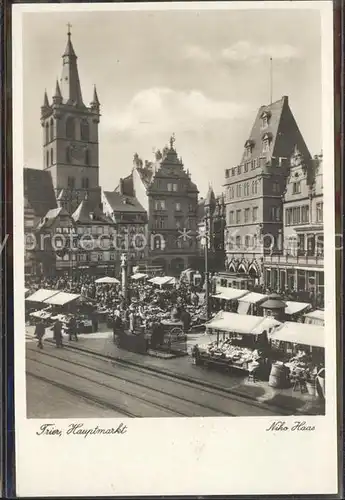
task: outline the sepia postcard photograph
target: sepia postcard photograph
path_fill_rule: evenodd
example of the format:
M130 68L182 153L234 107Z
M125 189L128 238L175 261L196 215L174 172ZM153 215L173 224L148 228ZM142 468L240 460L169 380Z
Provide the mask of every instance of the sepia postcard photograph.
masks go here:
M13 174L14 178L16 477L17 494L22 496L227 494L321 494L337 492L335 252L339 250L334 221L333 2L282 2L219 2L115 4L29 4L13 6Z

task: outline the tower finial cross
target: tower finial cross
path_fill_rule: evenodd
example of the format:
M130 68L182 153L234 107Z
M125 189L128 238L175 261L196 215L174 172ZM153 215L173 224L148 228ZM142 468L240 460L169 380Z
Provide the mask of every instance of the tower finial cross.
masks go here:
M69 23L67 25L68 29L68 33L67 33L69 37L71 35L71 31L70 31L72 27L73 26Z

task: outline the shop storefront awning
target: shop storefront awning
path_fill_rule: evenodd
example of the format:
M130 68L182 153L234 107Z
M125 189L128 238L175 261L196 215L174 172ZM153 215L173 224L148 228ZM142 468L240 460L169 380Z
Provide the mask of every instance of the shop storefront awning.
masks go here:
M166 276L160 277L157 276L157 277L152 278L149 280L148 281L153 284L161 286L164 285L170 284L174 284L176 283L176 279L173 277Z
M59 291L58 290L40 289L39 289L31 295L25 299L27 300L25 301L36 302L43 302L47 299L59 293Z
M249 292L244 296L239 299L242 302L246 302L252 304L256 304L266 299L267 297L267 295L262 294L255 292Z
M55 295L45 300L44 303L54 305L64 305L73 301L79 298L81 294L75 294L63 292L60 292Z
M211 296L218 299L227 300L238 300L243 297L249 293L248 290L241 290L233 288L221 287L219 287L216 294L215 294Z
M265 331L268 333L281 324L280 322L272 318L268 318L259 316L254 316L248 315L248 316L222 311L220 311L215 317L206 324L206 328L228 332L233 332L243 334L248 334L257 335L262 333Z
M310 305L312 304L293 301L285 301L286 305L285 314L288 315L293 315L299 313L306 310L307 309L313 307Z
M276 340L298 344L317 347L324 347L325 342L324 339L324 327L319 325L314 325L302 323L294 322L286 322L276 330L270 335L271 340Z
M131 277L131 279L136 280L145 279L149 276L148 275L144 273L141 273L137 272L139 273L134 273Z
M322 310L315 310L304 314L305 322L305 324L312 324L324 326L325 322L324 315L324 311Z

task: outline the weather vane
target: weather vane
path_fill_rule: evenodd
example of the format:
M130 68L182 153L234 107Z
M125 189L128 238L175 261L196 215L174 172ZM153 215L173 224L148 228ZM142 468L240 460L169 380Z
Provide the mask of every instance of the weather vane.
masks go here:
M73 26L69 23L67 24L68 30L68 36L72 35L71 34L71 31L70 31L72 27Z

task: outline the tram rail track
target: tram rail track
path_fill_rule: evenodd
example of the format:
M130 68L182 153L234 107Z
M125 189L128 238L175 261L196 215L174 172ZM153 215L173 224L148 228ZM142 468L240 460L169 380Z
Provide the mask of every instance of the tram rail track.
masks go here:
M232 388L223 387L210 382L169 371L164 371L158 367L138 365L140 364L133 360L124 359L99 353L77 346L68 344L66 346L68 351L73 351L92 359L97 359L106 361L114 366L118 365L129 370L134 370L143 374L151 375L168 380L174 381L186 387L194 387L199 390L203 390L211 395L217 394L217 395L229 398L241 404L249 406L267 410L267 415L274 415L289 416L300 413L297 411L294 413L286 407L258 401L250 395L241 393Z
M176 417L176 416L185 417L195 416L192 410L193 406L216 414L213 416L235 416L233 413L219 409L204 403L194 401L191 399L174 394L169 391L155 388L154 392L175 401L183 403L191 406L191 411L186 412L169 407L169 404L161 404L141 396L128 389L124 390L117 387L115 388L109 384L95 380L91 380L88 376L77 373L72 369L68 369L28 356L27 358L32 363L37 363L40 367L44 366L61 372L68 376L76 377L89 383L98 385L104 389L111 391L115 391L125 396L129 396L135 400L142 402L156 409L162 410L168 414L167 416ZM39 357L45 356L57 359L63 363L73 366L77 366L85 370L89 370L105 377L137 386L145 390L153 391L150 384L139 381L127 381L126 377L107 370L91 367L87 364L64 359L58 356L39 351L38 353ZM77 390L70 386L53 381L55 385L58 384L60 388L77 395L79 391L80 395L85 399L95 400L96 403L108 408L112 409L112 405L97 398L88 397L88 393ZM118 405L113 405L116 411L130 413L126 416L136 417L141 416L133 413ZM49 378L43 377L45 382L49 382ZM28 371L31 376L36 376L32 372Z
M99 353L95 353L85 349L68 345L67 352L76 352L90 361L80 362L81 361L68 359L50 351L37 351L37 349L29 349L27 356L28 360L30 351L39 356L47 356L62 362L66 362L81 368L91 370L106 377L110 377L122 381L127 381L126 376L116 373L110 369L98 368L92 365L91 360L106 361L114 367L121 367L122 370L128 370L131 375L138 373L142 379L145 374L158 380L164 380L176 383L185 388L193 388L206 395L227 398L234 403L248 407L256 407L260 409L260 413L267 416L278 415L291 415L292 413L284 408L276 409L274 406L257 401L252 398L245 395L238 395L233 390L217 386L195 379L190 379L183 375L175 374L171 372L165 373L161 370L150 367L139 365L135 362L115 358ZM235 414L229 411L223 411L201 402L197 402L161 389L156 388L155 392L181 401L181 403L186 403L203 408L208 411L214 411L220 416L243 416L239 413ZM150 385L136 380L134 384L145 390L152 390ZM194 416L192 415L175 411L175 416ZM127 390L122 393L134 398L138 398L137 395L129 394ZM70 372L69 375L74 375L74 372Z

